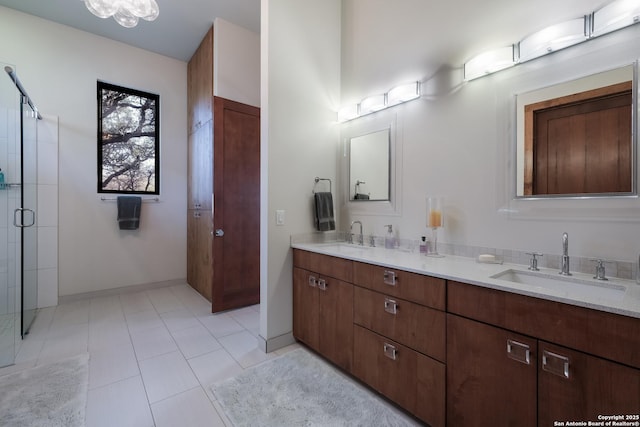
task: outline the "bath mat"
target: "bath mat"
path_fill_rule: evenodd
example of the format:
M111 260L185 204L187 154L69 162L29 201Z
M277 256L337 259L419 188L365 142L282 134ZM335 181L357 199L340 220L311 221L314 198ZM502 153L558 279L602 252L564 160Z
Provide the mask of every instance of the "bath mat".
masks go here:
M386 405L370 391L359 385L339 372L325 361L303 349L298 349L249 369L234 377L214 384L211 389L233 426L409 426L418 425L405 415Z
M88 383L88 353L83 355L5 375L0 377L0 425L16 427L80 427L84 426Z

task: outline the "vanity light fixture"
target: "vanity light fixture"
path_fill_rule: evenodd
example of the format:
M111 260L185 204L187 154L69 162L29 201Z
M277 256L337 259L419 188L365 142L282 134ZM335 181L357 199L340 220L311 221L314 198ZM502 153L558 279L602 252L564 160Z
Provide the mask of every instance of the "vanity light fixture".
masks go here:
M464 64L464 79L468 81L506 68L517 63L522 63L561 49L584 42L590 39L640 22L640 0L616 0L596 11L575 19L550 26L527 37L509 48L504 48L502 67L500 59L492 57L493 51L479 55ZM510 65L507 52L510 48L514 54Z
M524 62L544 55L585 41L589 35L588 23L590 19L583 17L553 25L543 29L523 39L519 44L519 62Z
M421 94L419 80L411 83L395 86L386 93L372 96L365 98L359 104L344 106L338 112L338 122L345 122L368 114L419 98Z
M515 65L514 56L514 47L512 46L505 47L485 52L476 56L464 64L464 79L468 81L508 68Z
M387 94L387 107L389 107L418 98L420 95L420 91L419 82L413 82L411 83L397 86L390 90Z
M593 13L593 19L592 36L594 37L611 32L636 23L640 22L640 3L636 0L617 0L601 8Z
M359 114L359 108L358 104L352 104L354 105L349 105L341 108L338 112L338 122L345 122L357 118Z
M386 94L381 94L377 95L369 96L361 101L359 111L360 115L363 115L378 111L382 109L386 108Z
M159 14L159 8L155 0L84 0L87 9L96 16L105 19L113 16L116 21L124 27L131 28L136 26L140 18L149 21L155 20Z

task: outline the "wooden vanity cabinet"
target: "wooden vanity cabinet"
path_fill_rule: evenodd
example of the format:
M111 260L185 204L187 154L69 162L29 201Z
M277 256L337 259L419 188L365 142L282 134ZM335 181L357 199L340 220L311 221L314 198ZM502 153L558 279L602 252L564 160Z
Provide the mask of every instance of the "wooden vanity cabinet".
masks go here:
M351 261L333 257L296 250L294 251L293 294L293 336L338 366L348 372L352 370L353 340L353 285L344 279L351 280ZM313 270L302 267L311 267Z
M447 346L447 425L507 426L514 425L552 426L554 421L598 421L598 415L635 415L640 413L640 365L638 361L638 332L640 320L550 301L449 281L448 285Z
M538 426L549 426L558 420L589 420L598 421L598 415L640 415L640 370L636 369L583 353L545 342L539 342L538 357Z
M536 427L536 407L537 379L536 374L537 340L462 317L448 314L447 319L447 424L451 426L507 426Z
M353 263L354 297L354 347L353 374L376 390L431 426L445 426L445 387L446 333L445 296L446 284L444 280L408 272L357 262Z

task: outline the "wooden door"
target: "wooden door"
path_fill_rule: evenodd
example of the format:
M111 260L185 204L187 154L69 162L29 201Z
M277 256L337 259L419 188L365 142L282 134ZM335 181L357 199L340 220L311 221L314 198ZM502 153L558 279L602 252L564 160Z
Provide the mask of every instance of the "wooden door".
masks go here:
M208 300L212 301L212 265L211 242L212 221L211 212L206 210L188 210L187 227L188 238L187 253L187 282L197 291Z
M632 171L631 150L632 90L622 92L539 110L534 112L533 169L533 195L623 192L630 192L632 188Z
M210 212L212 207L213 181L213 122L210 120L188 136L188 209L206 210Z
M187 105L189 134L194 132L206 123L211 120L212 116L213 80L213 27L211 27L201 42L198 48L190 60L188 64L187 96L188 100Z
M214 97L214 212L213 269L213 296L212 311L216 312L259 303L260 299L260 114L259 108L220 98Z
M628 367L596 357L550 344L541 342L539 346L538 393L538 423L540 427L553 425L554 421L564 420L589 421L599 421L598 415L610 415L637 416L640 412L640 370ZM640 421L636 418L629 420L635 422Z
M447 318L447 424L453 426L512 426L516 427L536 426L537 399L536 340L515 334L509 331L449 314Z

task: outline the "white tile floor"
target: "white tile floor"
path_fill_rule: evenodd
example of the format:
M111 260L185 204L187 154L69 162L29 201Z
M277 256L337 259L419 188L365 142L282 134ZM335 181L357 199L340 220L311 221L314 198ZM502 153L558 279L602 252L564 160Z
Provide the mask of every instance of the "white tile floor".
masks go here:
M23 342L14 366L0 369L0 374L39 365L86 352L90 352L89 383L86 416L86 427L117 426L121 427L170 426L188 427L229 425L209 388L212 383L232 376L251 366L295 348L297 344L267 355L258 349L259 307L254 306L214 315L210 313L210 303L185 284L176 286L76 301L41 310L29 334Z

